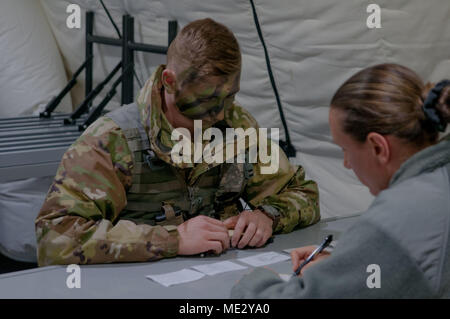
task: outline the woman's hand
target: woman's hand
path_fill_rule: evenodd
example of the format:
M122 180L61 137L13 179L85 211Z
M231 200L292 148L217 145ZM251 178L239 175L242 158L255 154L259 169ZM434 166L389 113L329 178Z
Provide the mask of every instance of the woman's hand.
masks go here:
M295 272L302 262L304 262L317 247L318 246L307 246L299 248L292 250L291 252L291 259L293 267L292 268L294 272ZM326 251L322 251L322 252L316 255L308 264L303 267L299 275L302 275L304 270L315 264L321 260L325 259L331 255L330 253Z

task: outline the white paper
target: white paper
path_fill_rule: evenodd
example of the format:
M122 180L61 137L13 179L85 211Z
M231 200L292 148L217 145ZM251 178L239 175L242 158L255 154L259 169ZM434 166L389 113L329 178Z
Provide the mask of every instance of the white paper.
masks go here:
M250 265L256 267L264 266L265 265L277 263L282 261L289 260L290 256L285 255L274 252L266 252L268 253L263 253L249 257L238 259L236 259L240 262L242 262Z
M290 280L292 278L292 274L279 274L279 276L282 280L286 282Z
M194 281L200 279L205 276L204 274L193 270L187 269L182 270L163 274L154 275L150 275L146 276L148 278L166 287L168 287L172 285L184 283Z
M207 275L208 275L212 276L221 273L238 270L246 269L247 267L228 261L221 261L223 262L219 262L208 264L203 264L190 267Z

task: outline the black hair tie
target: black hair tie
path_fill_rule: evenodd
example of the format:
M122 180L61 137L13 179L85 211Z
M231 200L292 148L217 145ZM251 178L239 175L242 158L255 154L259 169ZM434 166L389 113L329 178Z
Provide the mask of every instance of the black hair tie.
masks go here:
M442 91L446 86L450 85L450 80L442 80L434 86L434 88L430 90L429 94L426 98L422 108L428 121L437 131L444 132L448 123L439 115L439 113L436 108L436 104L437 104Z

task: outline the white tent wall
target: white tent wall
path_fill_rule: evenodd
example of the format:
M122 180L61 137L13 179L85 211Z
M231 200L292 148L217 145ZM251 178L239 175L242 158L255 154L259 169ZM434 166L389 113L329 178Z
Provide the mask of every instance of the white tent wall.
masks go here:
M21 0L1 0L0 5L0 118L27 115L38 112L42 108L63 89L67 80L61 57L51 30L39 1ZM69 112L73 109L71 100L68 95L61 103L56 111L63 112Z
M398 0L394 1L330 0L254 0L255 5L292 141L297 151L297 158L292 161L304 166L308 177L318 182L320 191L320 202L322 218L343 217L365 210L373 198L351 171L344 169L342 152L331 140L328 124L329 103L335 91L348 77L365 67L384 62L400 63L413 69L427 81L437 81L450 76L450 0ZM243 68L241 78L241 90L235 99L253 114L262 127L279 127L282 140L284 135L275 97L268 74L263 48L255 26L250 0L181 0L104 0L120 30L122 25L122 15L128 13L135 18L135 41L158 45L168 45L168 20L177 20L180 29L193 20L209 17L228 26L235 34L240 44L243 57ZM111 37L118 37L99 1L77 0L40 0L55 39L69 73L73 73L84 61L85 21L84 15L87 9L95 12L94 34ZM94 85L99 83L121 58L121 48L94 44ZM158 65L165 62L165 56L138 52L134 55L136 75L144 82ZM81 29L69 29L66 25L68 14L65 10L70 3L80 4L82 18ZM369 14L366 10L370 3L377 3L381 8L381 29L369 29L366 24ZM72 96L74 106L81 102L84 94L83 74ZM107 108L112 109L121 105L119 93ZM135 79L134 88L137 95L139 87ZM94 105L104 96L104 92L95 100Z
M372 1L350 0L341 1L323 0L314 2L302 0L262 1L257 0L257 9L271 59L272 66L293 140L299 153L297 160L302 163L311 177L318 182L320 189L322 217L342 216L365 208L371 202L371 196L366 187L362 186L351 171L345 169L342 164L342 152L331 140L328 125L329 103L334 93L345 80L361 69L374 64L389 62L402 64L413 69L426 80L435 81L450 77L450 2L437 0L425 2L416 0L392 1ZM381 8L382 29L368 29L366 22L369 15L366 9L370 3L377 3ZM266 122L261 124L271 125Z

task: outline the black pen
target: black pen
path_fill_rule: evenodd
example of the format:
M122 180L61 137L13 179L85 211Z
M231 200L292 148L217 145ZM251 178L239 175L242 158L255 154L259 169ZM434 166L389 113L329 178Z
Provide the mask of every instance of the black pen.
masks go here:
M308 257L297 269L297 270L294 272L293 277L299 276L298 275L301 271L301 269L313 259L316 255L320 253L331 243L333 239L333 235L328 235L320 246L317 247Z

